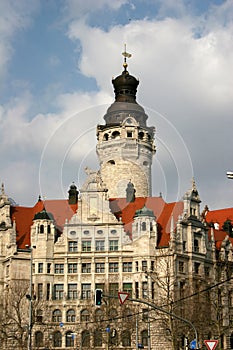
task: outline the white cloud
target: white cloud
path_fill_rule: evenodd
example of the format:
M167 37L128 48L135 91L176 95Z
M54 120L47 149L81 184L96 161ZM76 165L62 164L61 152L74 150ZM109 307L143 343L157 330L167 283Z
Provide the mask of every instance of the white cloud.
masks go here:
M6 65L11 58L14 51L14 49L11 41L16 33L20 30L24 29L30 25L33 13L37 10L38 6L38 2L35 0L22 0L18 1L10 0L2 0L0 3L0 79L6 72L7 67Z

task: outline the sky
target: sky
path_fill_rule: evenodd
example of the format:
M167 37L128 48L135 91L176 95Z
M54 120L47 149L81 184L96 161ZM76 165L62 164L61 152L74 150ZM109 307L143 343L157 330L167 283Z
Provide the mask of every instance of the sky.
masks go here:
M67 192L72 181L80 188L85 180L85 166L97 171L99 166L96 154L96 125L104 123L103 117L114 99L114 94L111 80L122 72L124 44L132 56L128 61L128 71L140 80L136 100L145 110L148 115L148 126L156 126L155 144L157 150L153 160L153 196L162 195L166 202L178 201L190 187L193 176L204 208L205 204L212 210L233 206L233 181L226 178L226 172L233 169L233 117L233 81L232 77L233 57L233 0L227 0L85 0L0 0L0 180L4 185L6 194L19 205L30 206L35 204L40 194L43 199L67 198Z

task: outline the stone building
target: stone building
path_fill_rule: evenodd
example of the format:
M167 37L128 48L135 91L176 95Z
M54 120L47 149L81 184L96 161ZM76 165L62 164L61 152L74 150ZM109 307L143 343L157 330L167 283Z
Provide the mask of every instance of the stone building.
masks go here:
M144 110L136 101L138 80L129 74L125 60L123 73L113 80L115 100L104 115L105 125L97 125L97 153L100 167L96 172L86 167L86 181L79 190L72 183L67 199L42 201L40 197L34 207L17 206L8 198L3 185L0 196L0 293L1 297L0 338L2 349L103 349L134 349L142 346L146 349L185 349L187 343L195 338L197 332L200 347L204 339L218 339L220 349L233 349L233 318L232 251L233 235L232 230L233 208L211 211L206 207L201 211L201 202L194 179L180 202L166 203L162 197L152 197L151 174L152 159L155 152L154 138L155 128L147 125L147 116ZM95 289L103 290L102 306L95 306ZM118 292L128 293L129 299L136 299L142 302L128 300L123 304L119 303ZM166 311L154 309L152 303Z

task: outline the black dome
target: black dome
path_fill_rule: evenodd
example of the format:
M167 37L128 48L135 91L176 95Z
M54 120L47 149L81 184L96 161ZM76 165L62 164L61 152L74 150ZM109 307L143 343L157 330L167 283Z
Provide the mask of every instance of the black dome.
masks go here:
M137 87L139 83L139 82L134 76L130 75L128 71L125 69L122 73L122 74L118 76L114 79L112 81L114 87L115 97L115 101L120 102L125 102L136 103L136 97Z
M35 214L33 221L34 220L53 220L53 216L50 212L49 214L44 208L41 212Z

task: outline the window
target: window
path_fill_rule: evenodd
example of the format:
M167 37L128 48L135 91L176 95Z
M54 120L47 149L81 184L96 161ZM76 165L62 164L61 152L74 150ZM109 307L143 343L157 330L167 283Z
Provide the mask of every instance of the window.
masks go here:
M142 261L142 271L146 272L147 270L147 261Z
M149 312L148 307L147 309L143 309L142 312L142 320L144 321L148 321L149 316Z
M128 347L131 346L131 336L129 331L128 330L124 330L121 335L122 346L124 347Z
M42 225L44 224L40 225L40 233L44 233L44 225Z
M91 297L91 284L82 284L81 287L81 293L82 299L90 299Z
M102 310L98 308L97 310L96 308L95 315L95 321L98 322L102 321L104 319L104 315Z
M62 336L60 332L61 331L56 331L55 333L54 331L53 338L53 347L61 347L62 345Z
M64 285L62 284L55 284L54 287L54 298L55 300L59 300L63 299L64 291Z
M50 234L51 232L51 226L49 224L47 227L47 233Z
M103 234L103 230L97 230L97 234Z
M56 309L53 311L52 318L52 322L58 322L58 323L62 321L62 314L60 309Z
M38 323L42 323L43 319L43 311L41 309L37 309L39 310L36 310L36 322Z
M179 261L178 264L178 271L181 273L185 272L184 271L184 262L183 261Z
M210 275L210 267L209 266L205 266L204 270L206 278L207 277L211 276Z
M123 262L123 272L132 272L132 262Z
M115 296L117 296L118 295L119 287L118 283L110 283L109 286L109 294Z
M90 315L87 309L85 309L81 311L81 317L80 317L82 322L88 322L90 319Z
M105 241L103 240L97 240L95 243L95 250L98 251L104 251L105 249Z
M116 234L117 232L118 231L114 229L110 231L112 235L113 234Z
M64 264L55 264L54 273L57 274L63 274L64 272Z
M155 282L153 282L155 281L151 282L151 298L154 299L155 297Z
M91 273L91 263L82 263L82 273Z
M143 330L141 333L141 342L143 346L148 346L148 332L147 330Z
M199 244L198 239L194 239L194 252L198 253L199 251Z
M118 262L113 262L109 263L109 273L112 273L120 271L119 270L118 266Z
M43 347L44 343L43 345L43 333L41 331L37 331L35 334L35 347Z
M50 300L50 285L48 282L46 292L46 300Z
M76 241L69 241L68 244L68 251L71 252L77 252L78 248L78 242Z
M127 133L127 137L131 138L133 135L131 131L128 131Z
M51 263L47 263L47 273L50 273L51 271Z
M136 298L139 298L139 283L137 282L135 282L135 294Z
M146 231L146 222L142 222L142 231Z
M85 230L84 229L83 234L87 235L91 232L89 230Z
M148 295L147 291L148 293L148 286L147 282L142 282L142 296L143 298L147 298Z
M89 240L87 241L82 241L82 251L85 252L91 252L91 241Z
M124 309L123 314L124 319L125 317L125 322L128 322L132 320L132 312L129 308L125 308L127 309Z
M183 241L183 250L185 253L186 249L186 241Z
M38 263L38 273L43 273L43 263Z
M77 299L77 284L68 284L68 299Z
M194 272L197 274L199 274L200 263L195 262L194 265Z
M113 319L117 318L118 314L116 309L115 308L111 308L108 313L109 319L111 320L115 320Z
M66 347L74 347L74 340L73 333L70 331L68 331L65 336L65 343Z
M104 273L105 271L105 264L103 263L96 263L95 266L95 272L98 273Z
M44 284L40 283L38 285L38 300L42 300L43 298L43 285Z
M154 261L151 261L151 271L154 271Z
M135 264L135 270L138 271L139 270L138 266L139 268L138 261L136 261Z
M95 330L94 333L94 347L102 347L102 341L103 343L102 338L102 331L100 330Z
M75 310L71 309L67 311L66 316L66 322L75 322Z
M77 263L69 263L68 266L68 273L77 273Z
M123 283L123 291L129 293L130 297L132 297L132 283Z
M81 338L81 342L82 346L87 348L90 349L90 332L86 330L82 332Z
M110 240L109 243L109 250L112 251L118 251L118 240Z

